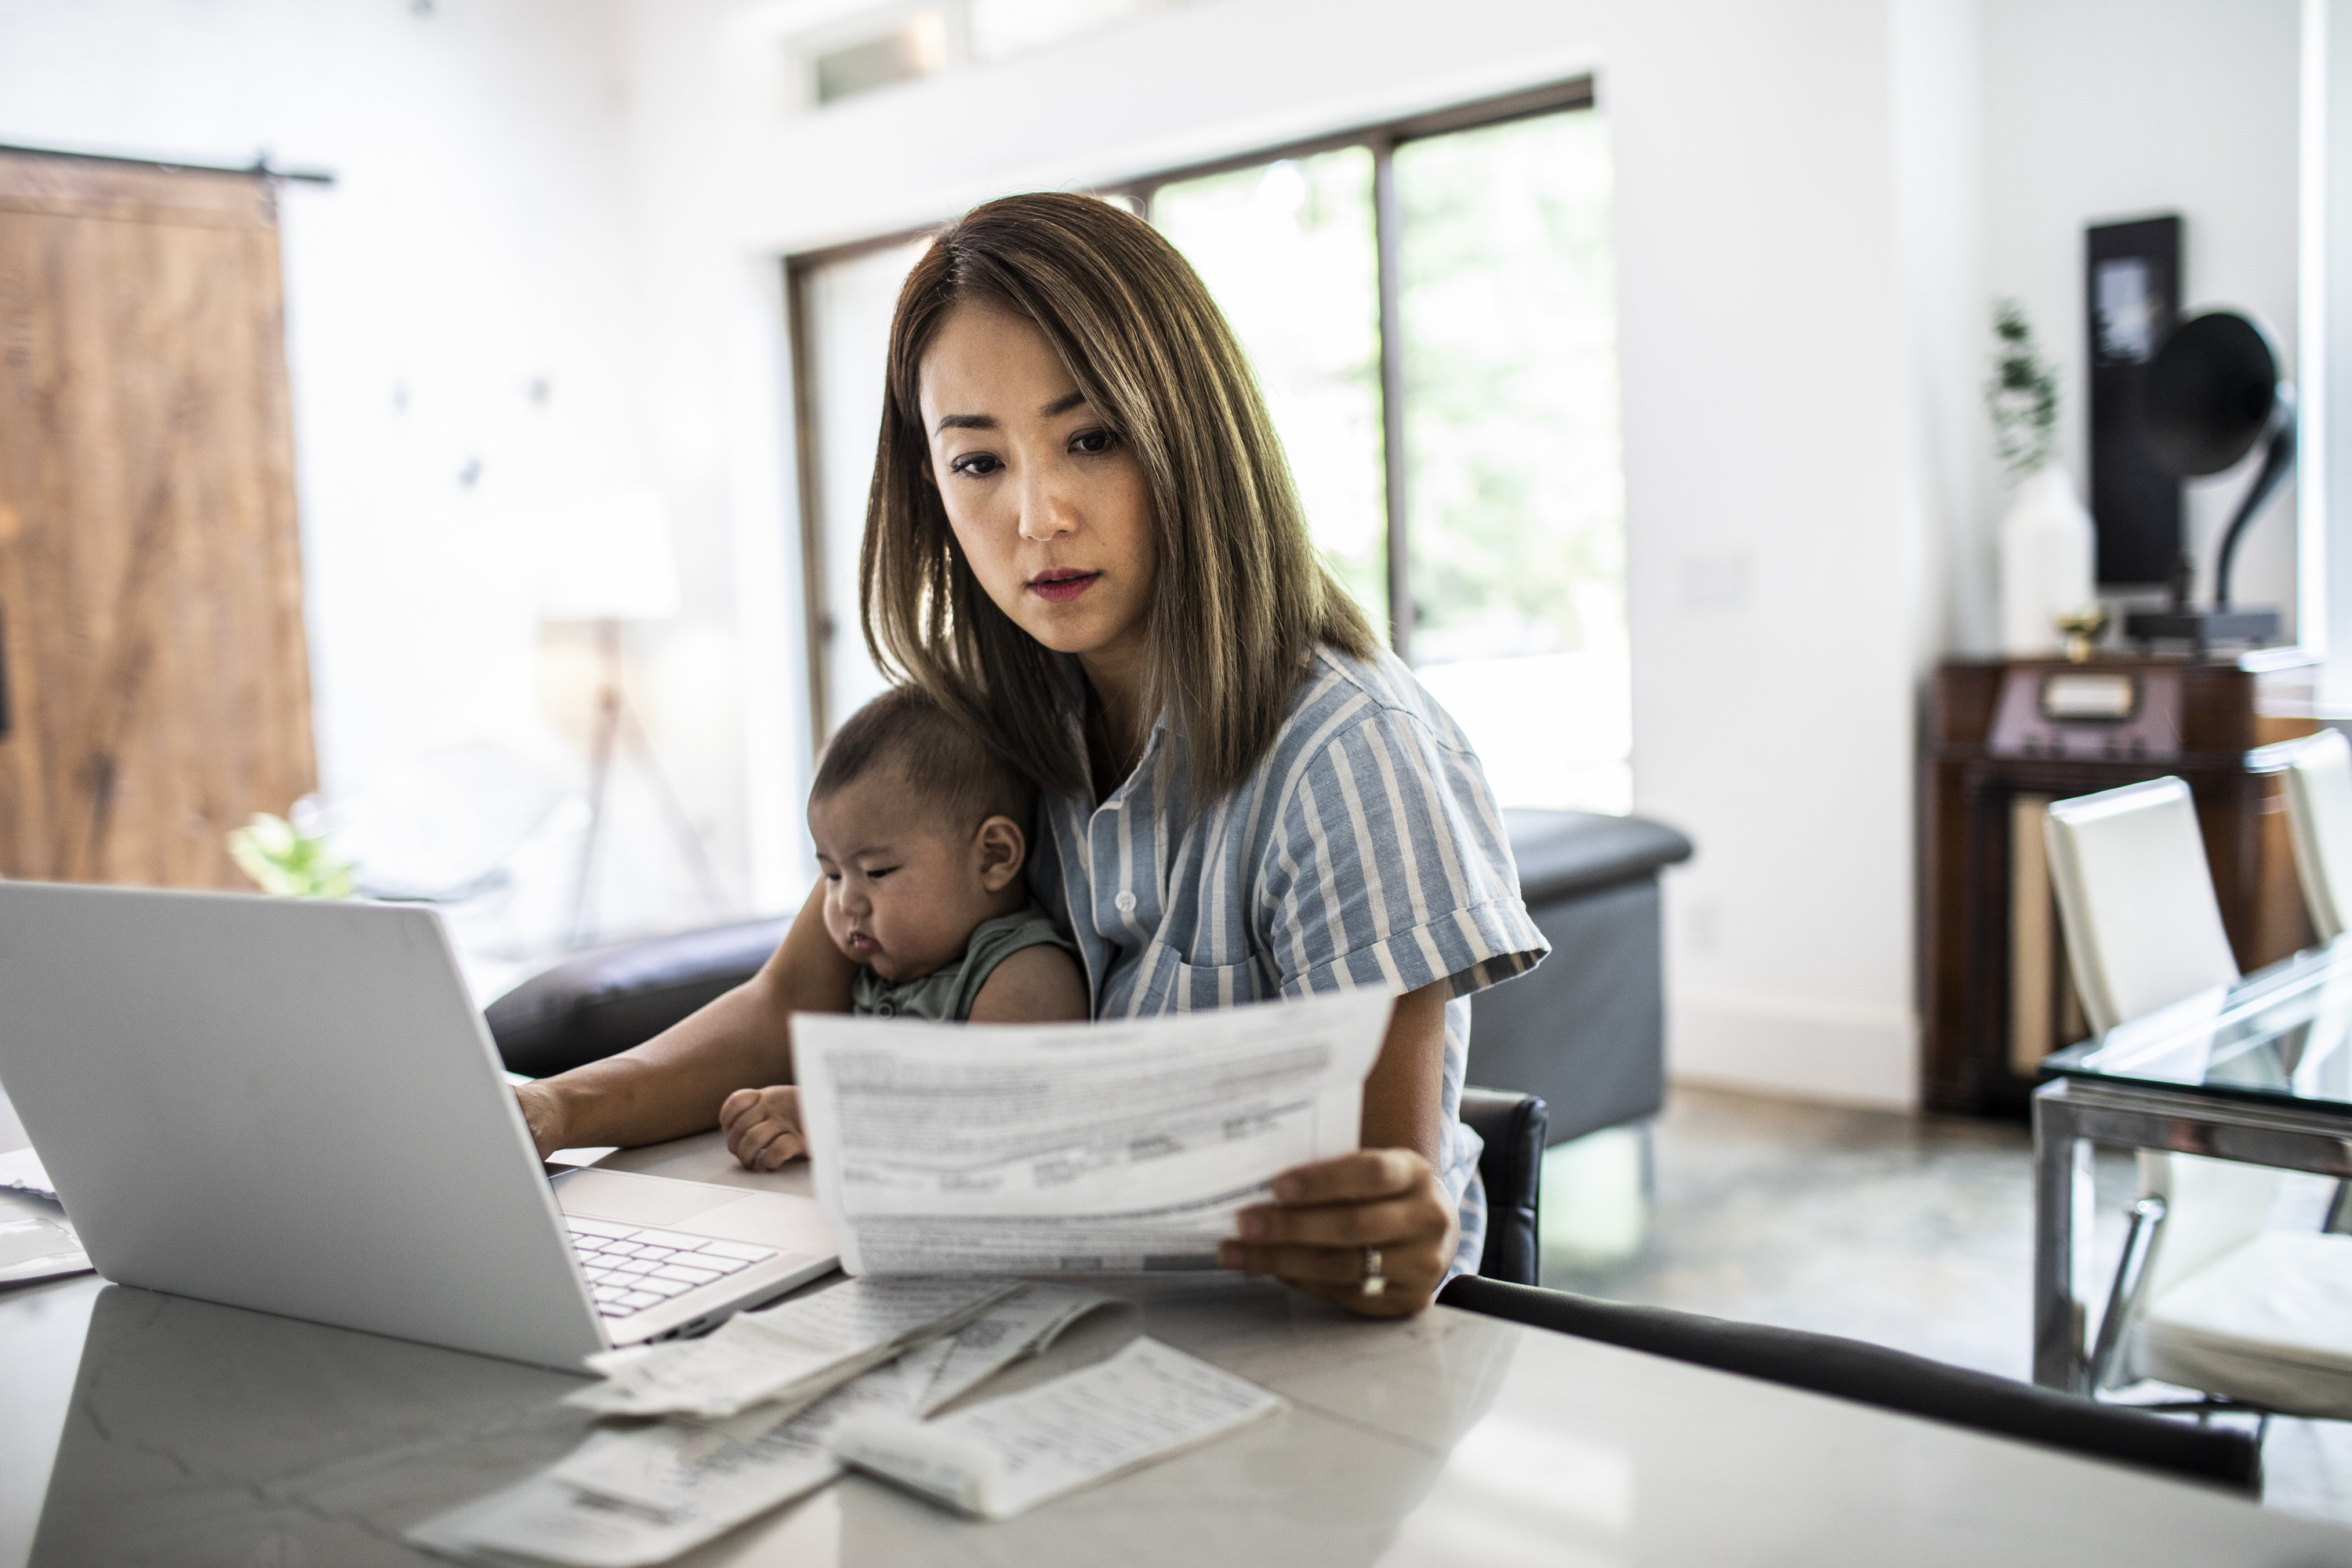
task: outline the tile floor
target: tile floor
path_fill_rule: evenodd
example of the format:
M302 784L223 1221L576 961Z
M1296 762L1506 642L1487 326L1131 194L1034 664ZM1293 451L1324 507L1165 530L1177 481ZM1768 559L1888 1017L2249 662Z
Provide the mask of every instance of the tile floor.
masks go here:
M1612 1133L1552 1151L1546 1169L1544 1283L1555 1288L1869 1340L2021 1380L2030 1373L2031 1141L2023 1125L1822 1106L1679 1088L1652 1132L1648 1204L1643 1204L1639 1139ZM2265 1444L2266 1504L2352 1525L2352 1424L2273 1420ZM2133 1172L2126 1155L2101 1161L2101 1237L2109 1259L2119 1247ZM2294 1177L2275 1223L2318 1226L2326 1184Z

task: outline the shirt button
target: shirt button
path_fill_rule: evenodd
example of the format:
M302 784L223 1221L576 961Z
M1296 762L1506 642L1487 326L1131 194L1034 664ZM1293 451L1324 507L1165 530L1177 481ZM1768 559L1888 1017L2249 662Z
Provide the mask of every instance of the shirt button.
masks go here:
M896 1010L894 1005L888 1002L880 1002L876 1008L877 1016L889 1017L894 1016Z
M1131 913L1136 908L1138 900L1131 891L1122 890L1113 899L1114 906L1122 914Z

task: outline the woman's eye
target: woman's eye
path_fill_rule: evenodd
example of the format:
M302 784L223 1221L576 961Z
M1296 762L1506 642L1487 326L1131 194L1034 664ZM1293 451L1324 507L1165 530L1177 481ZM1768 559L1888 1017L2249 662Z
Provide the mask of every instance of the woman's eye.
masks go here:
M1069 446L1073 451L1089 455L1098 455L1113 449L1118 444L1118 437L1108 430L1096 429L1082 432L1073 437Z
M956 459L950 466L952 471L972 477L985 477L996 471L1003 466L994 456L983 453L971 455Z

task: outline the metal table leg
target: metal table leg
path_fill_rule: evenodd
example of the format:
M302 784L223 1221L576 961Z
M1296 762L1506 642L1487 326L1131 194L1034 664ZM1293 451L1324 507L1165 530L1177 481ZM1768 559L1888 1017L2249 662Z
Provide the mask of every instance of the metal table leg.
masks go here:
M2090 1275L2094 1244L2094 1146L2173 1152L2352 1180L2352 1118L2343 1107L2225 1097L2194 1089L2076 1078L2045 1083L2032 1099L2035 1152L2034 1382L2045 1387L2087 1394L2088 1301L2105 1297Z
M2033 1378L2036 1384L2072 1393L2084 1391L2086 1330L2083 1281L2094 1233L2093 1145L2084 1138L2062 1082L2045 1086L2033 1096L2035 1237L2033 1300Z

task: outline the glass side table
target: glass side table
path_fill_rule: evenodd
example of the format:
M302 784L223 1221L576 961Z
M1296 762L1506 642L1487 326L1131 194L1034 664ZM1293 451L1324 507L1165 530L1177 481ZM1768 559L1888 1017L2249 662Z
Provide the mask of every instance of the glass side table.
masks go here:
M2101 1145L2210 1156L2342 1179L2352 1176L2352 934L2123 1025L2046 1058L2042 1071L2051 1077L2032 1097L2035 1167L2034 1382L2046 1387L2087 1394L2085 1302L2099 1289L2091 1279L2092 1149Z

